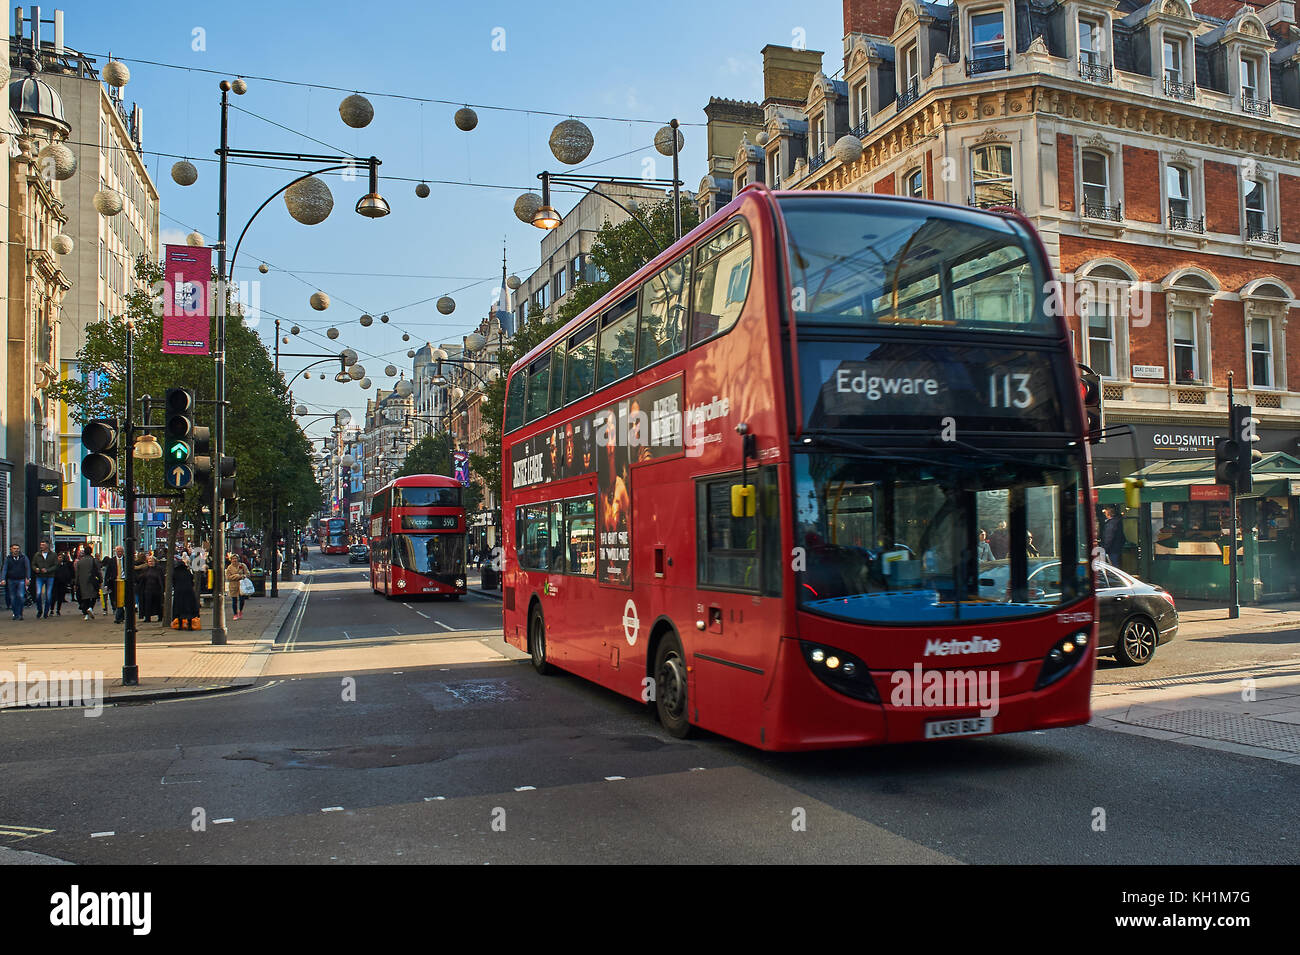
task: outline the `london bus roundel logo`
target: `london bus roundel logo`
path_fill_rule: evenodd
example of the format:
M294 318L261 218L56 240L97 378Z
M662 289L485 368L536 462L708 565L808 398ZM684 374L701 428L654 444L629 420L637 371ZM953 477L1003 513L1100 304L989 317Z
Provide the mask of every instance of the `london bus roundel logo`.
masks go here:
M638 637L640 624L637 609L633 599L629 598L625 605L622 620L623 631L629 646L634 646Z

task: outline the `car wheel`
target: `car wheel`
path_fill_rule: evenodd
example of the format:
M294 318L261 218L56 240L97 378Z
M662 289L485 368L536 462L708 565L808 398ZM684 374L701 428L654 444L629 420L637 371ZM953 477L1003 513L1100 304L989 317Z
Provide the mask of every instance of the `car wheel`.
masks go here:
M679 638L674 633L668 633L661 642L656 653L654 670L656 711L660 722L666 731L676 738L687 738L693 729L689 722L688 675L684 654Z
M1115 655L1118 662L1128 666L1142 666L1149 662L1155 653L1158 636L1154 623L1148 617L1136 616L1128 620L1122 628L1115 647Z
M547 661L544 619L540 609L535 608L529 617L529 649L533 667L540 675L551 675L554 671L554 667Z

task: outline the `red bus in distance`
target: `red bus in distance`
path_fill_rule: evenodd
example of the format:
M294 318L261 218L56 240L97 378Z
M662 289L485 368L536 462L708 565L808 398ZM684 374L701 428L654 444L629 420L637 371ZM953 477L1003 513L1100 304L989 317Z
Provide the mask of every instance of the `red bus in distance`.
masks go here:
M319 537L320 553L325 554L346 554L349 546L346 521L341 518L321 519L319 530Z
M370 573L373 591L387 597L433 595L457 599L466 592L466 525L462 487L456 479L439 475L410 475L396 479L376 492L371 498L369 515Z
M666 730L681 737L697 726L768 750L795 750L1004 733L1087 723L1095 662L1096 608L1089 562L1094 549L1088 443L1079 376L1047 255L1028 220L1013 211L986 211L900 197L748 189L513 365L508 378L503 440L503 620L507 642L530 653L539 672L561 668L651 705Z

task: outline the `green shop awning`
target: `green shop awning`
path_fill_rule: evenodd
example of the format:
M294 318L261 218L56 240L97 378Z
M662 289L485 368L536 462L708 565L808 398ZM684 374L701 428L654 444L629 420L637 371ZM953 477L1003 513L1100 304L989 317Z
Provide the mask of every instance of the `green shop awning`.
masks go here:
M1146 482L1141 492L1142 503L1227 499L1218 497L1223 492L1215 482L1212 456L1158 462L1134 472L1130 477L1142 478ZM1264 456L1253 468L1253 490L1246 498L1281 497L1290 496L1300 489L1300 460L1283 452L1274 452ZM1123 482L1095 487L1097 502L1101 504L1121 504L1125 503Z

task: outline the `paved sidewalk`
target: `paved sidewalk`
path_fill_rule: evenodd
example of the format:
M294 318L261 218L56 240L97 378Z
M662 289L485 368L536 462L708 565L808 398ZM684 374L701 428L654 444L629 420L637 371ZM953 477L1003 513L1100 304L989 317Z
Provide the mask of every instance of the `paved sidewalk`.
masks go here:
M124 628L101 610L93 620L84 620L73 605L64 605L62 614L40 619L30 607L21 621L0 618L0 680L9 682L9 690L0 700L0 708L25 705L32 699L31 684L56 671L100 674L104 701L120 701L227 689L254 684L266 665L279 630L299 600L306 584L301 580L280 583L278 598L248 598L241 620L233 620L227 603L227 645L211 645L211 609L205 606L202 616L204 631L173 630L157 622L138 624L136 658L140 683L129 687L121 683L124 656ZM65 698L52 680L46 693L55 699Z
M1260 632L1295 629L1300 630L1300 602L1286 602L1256 606L1241 606L1239 618L1229 618L1227 606L1181 599L1176 602L1179 618L1179 638L1246 632Z

